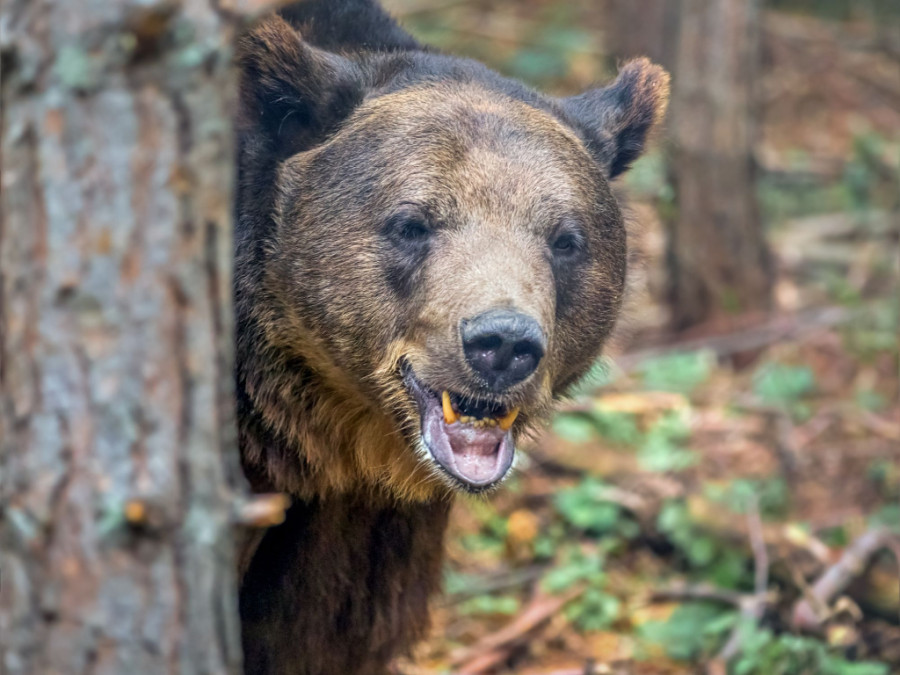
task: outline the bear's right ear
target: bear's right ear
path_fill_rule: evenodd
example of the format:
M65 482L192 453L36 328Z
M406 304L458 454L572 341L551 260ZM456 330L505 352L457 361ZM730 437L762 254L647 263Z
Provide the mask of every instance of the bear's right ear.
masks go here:
M349 115L362 100L364 93L363 80L359 67L349 59L314 47L304 42L299 34L280 16L276 15L262 22L240 40L237 55L240 71L240 111L238 123L245 130L257 129L273 141L273 145L283 157L296 153L308 147Z

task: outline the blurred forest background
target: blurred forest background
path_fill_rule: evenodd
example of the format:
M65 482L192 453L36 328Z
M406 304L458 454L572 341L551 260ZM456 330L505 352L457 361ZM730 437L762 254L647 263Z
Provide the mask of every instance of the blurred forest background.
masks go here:
M900 5L894 0L566 0L388 0L387 5L419 38L449 51L474 57L547 91L568 94L611 79L622 59L644 53L673 74L673 96L665 132L620 184L633 222L633 290L621 332L607 359L546 432L524 448L519 474L497 496L460 502L453 520L446 584L432 641L397 671L406 675L516 673L523 675L730 673L741 675L883 675L900 672L900 410L898 388L900 165Z

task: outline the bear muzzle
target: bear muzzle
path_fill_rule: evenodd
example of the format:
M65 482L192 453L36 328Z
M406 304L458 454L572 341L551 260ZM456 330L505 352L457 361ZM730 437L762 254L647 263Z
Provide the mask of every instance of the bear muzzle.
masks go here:
M519 407L508 407L496 401L475 399L444 390L439 393L433 390L416 378L411 368L406 367L403 381L418 405L420 420L420 438L431 458L456 486L470 492L479 492L497 485L507 474L513 462L515 451L513 427L519 413Z

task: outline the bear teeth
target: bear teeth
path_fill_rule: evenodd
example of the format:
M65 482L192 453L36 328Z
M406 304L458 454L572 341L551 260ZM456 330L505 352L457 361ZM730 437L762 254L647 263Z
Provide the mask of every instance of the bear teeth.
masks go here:
M442 408L445 422L449 425L453 424L460 420L460 416L453 409L450 398L450 394L446 389L442 393Z
M454 409L449 391L443 390L441 396L442 409L445 423L451 425L459 422L463 424L470 424L476 428L482 428L498 426L504 431L508 431L512 426L518 416L519 408L517 407L499 419L490 417L479 418L474 416L462 415Z
M508 414L499 420L499 425L502 430L507 431L511 428L517 417L519 413L519 408L517 407L511 410Z

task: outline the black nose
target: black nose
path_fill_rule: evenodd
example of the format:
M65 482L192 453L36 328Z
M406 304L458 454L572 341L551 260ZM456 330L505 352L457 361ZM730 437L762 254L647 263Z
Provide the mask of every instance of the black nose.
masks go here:
M545 340L540 326L532 317L508 310L490 310L461 323L461 334L465 356L472 369L495 391L502 391L527 378L535 371L545 351Z

